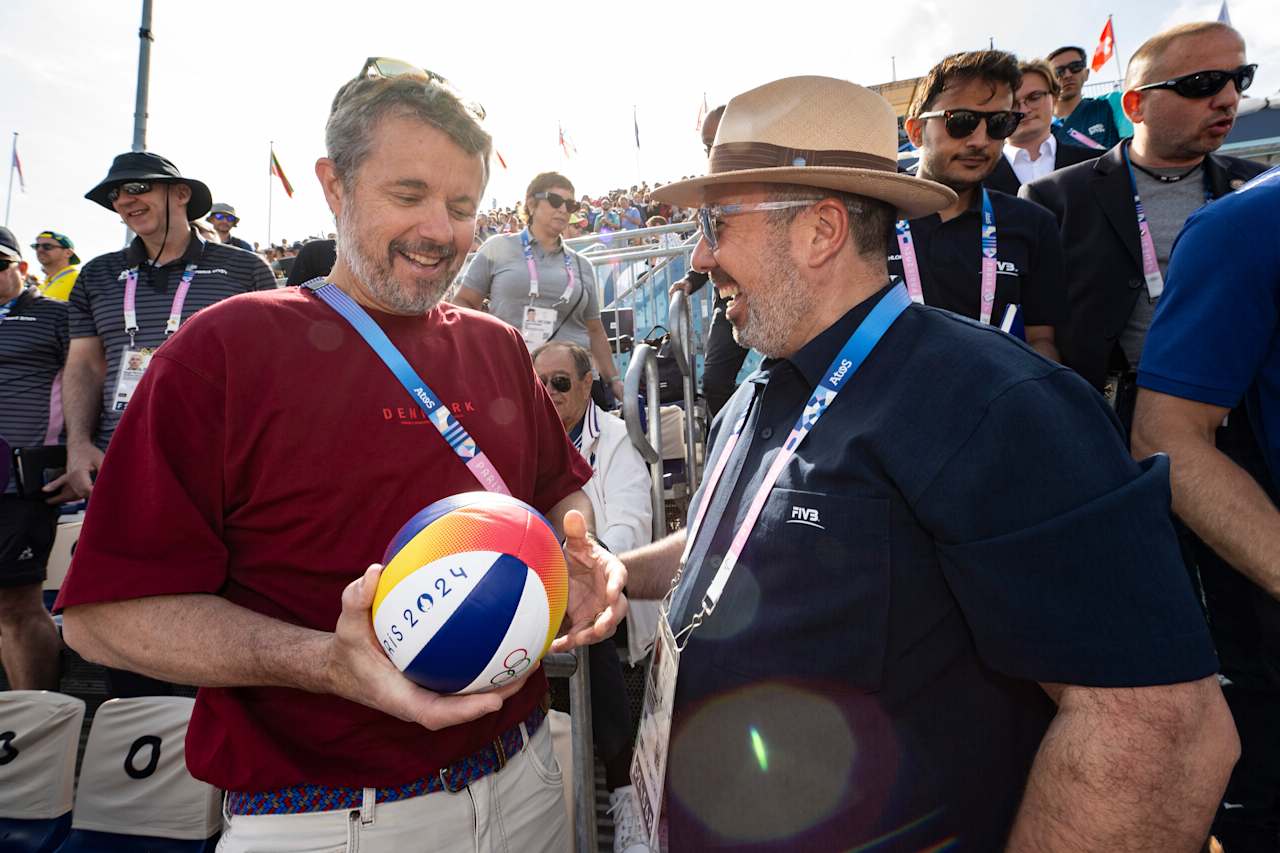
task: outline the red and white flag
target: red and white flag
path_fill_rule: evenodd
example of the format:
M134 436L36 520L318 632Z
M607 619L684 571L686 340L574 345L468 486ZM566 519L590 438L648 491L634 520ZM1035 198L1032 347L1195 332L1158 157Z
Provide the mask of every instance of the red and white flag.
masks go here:
M16 140L12 150L12 163L11 168L17 172L21 192L25 193L26 189L25 184L25 178L22 169L22 165L16 147Z
M697 117L695 131L701 132L708 110L706 95L704 91Z
M499 151L495 147L494 152L497 160L504 170L508 169L507 163Z
M559 138L559 143L566 158L571 158L573 154L577 154L577 149L567 137L562 126L558 124Z
M1114 55L1115 41L1112 20L1110 15L1100 36L1099 42L1092 56L1091 69L1095 72L1099 71L1103 66Z

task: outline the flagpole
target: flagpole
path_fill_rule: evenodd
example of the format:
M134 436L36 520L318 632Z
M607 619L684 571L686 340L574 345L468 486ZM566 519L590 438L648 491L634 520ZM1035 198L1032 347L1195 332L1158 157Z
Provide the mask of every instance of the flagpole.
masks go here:
M267 233L267 242L268 246L272 246L272 220L273 200L274 178L274 164L273 141L269 141L269 167L268 172L269 194L268 212Z
M1112 37L1112 48L1113 58L1116 64L1120 88L1123 89L1124 83L1124 73L1119 62L1119 53L1115 36L1114 25L1112 19L1112 15L1108 14L1108 22L1110 25Z
M4 226L7 228L9 224L12 193L13 177L16 166L16 141L18 137L18 132L14 131L13 136L7 194L4 221Z

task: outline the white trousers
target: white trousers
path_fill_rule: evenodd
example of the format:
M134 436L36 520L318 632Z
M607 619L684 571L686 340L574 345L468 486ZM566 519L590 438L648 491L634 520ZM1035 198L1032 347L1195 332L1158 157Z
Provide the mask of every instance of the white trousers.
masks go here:
M521 751L499 772L487 775L458 793L438 792L394 802L373 804L373 789L366 789L365 805L358 809L283 815L227 815L217 851L223 853L401 853L405 851L442 851L446 853L565 853L573 848L565 807L562 772L554 754L549 724L544 723Z

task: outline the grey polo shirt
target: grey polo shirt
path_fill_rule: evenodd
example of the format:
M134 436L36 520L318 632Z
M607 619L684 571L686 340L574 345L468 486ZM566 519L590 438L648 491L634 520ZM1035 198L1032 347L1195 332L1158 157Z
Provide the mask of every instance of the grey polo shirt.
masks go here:
M187 264L195 263L196 271L182 308L182 322L203 308L236 294L276 288L275 278L261 256L230 246L202 240L194 230L183 257L157 268L146 263L146 248L139 237L128 248L96 257L84 266L69 301L70 334L72 338L100 337L108 363L102 390L102 406L94 441L104 451L122 414L111 407L122 355L130 343L123 317L125 284L128 270L140 264L136 303L139 330L135 337L135 347L155 348L164 343L166 323L178 287Z
M521 328L526 307L554 308L558 313L557 326L551 339L576 343L590 349L585 322L600 318L596 281L591 264L579 255L561 245L556 251L547 254L534 239L530 244L538 275L540 295L534 300L530 300L530 276L519 233L493 236L474 254L462 277L463 286L489 299L489 312L517 329ZM566 251L576 279L573 292L567 301L562 299L568 283L565 261Z
M13 448L45 445L48 432L56 434L61 430L61 411L51 411L51 392L55 379L65 363L69 342L66 303L41 295L35 287L29 287L19 297L7 317L0 321L0 434ZM0 485L0 492L11 493L16 491L14 476L11 472L9 481Z

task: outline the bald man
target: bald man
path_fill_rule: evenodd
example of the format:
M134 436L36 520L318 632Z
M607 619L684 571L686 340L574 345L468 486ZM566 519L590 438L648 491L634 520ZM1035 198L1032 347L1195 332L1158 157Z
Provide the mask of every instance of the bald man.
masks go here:
M1215 154L1232 128L1242 91L1251 81L1244 40L1234 28L1214 21L1180 25L1153 36L1134 53L1126 72L1123 105L1135 128L1132 140L1122 141L1096 160L1066 168L1024 185L1018 194L1048 208L1058 219L1065 248L1070 319L1057 338L1064 362L1112 399L1126 427L1132 418L1136 371L1150 323L1160 296L1173 242L1187 217L1207 201L1232 191L1265 169L1257 163ZM1139 197L1149 228L1149 238L1140 234L1135 195Z

